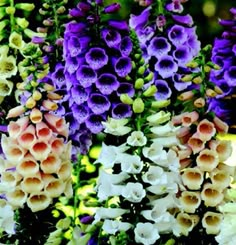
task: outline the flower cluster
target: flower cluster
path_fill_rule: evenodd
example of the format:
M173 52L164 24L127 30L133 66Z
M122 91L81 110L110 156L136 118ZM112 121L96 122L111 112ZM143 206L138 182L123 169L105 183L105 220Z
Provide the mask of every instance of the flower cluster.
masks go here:
M157 91L154 97L158 100L169 99L171 96L174 100L175 92L173 91L181 91L187 88L192 82L184 83L181 79L182 75L186 72L186 64L192 60L198 53L200 49L200 43L197 38L196 29L193 25L193 21L191 15L181 15L183 8L181 1L172 0L174 1L167 1L167 3L160 1L144 9L140 15L131 14L131 17L129 21L131 27L136 31L142 50L145 61L150 65L150 70L154 72L153 84L157 86Z
M235 121L234 113L231 113L233 109L231 100L234 98L232 96L235 92L236 80L235 73L236 69L235 48L235 38L236 14L236 8L231 8L230 12L233 16L233 18L229 20L220 20L219 23L224 29L221 37L215 38L212 53L212 60L215 64L219 65L220 69L216 71L213 70L210 77L213 82L220 87L223 93L210 100L210 104L211 108L216 114L219 117L226 121L229 125L233 125Z

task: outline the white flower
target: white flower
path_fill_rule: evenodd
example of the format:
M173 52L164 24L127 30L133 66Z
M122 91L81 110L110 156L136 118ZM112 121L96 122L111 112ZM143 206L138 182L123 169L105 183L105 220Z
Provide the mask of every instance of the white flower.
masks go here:
M122 192L122 196L128 200L128 201L136 203L142 202L140 201L145 197L146 193L144 189L142 184L140 183L133 183L129 182L123 189Z
M160 137L153 139L154 144L155 143L160 144L164 147L169 147L177 145L181 145L179 139L177 139L176 135L171 135L173 136L161 137Z
M166 122L170 120L171 114L170 112L160 111L158 113L151 115L147 117L147 121L151 124L149 125L159 125Z
M112 168L117 161L117 157L122 153L126 151L129 147L128 147L125 145L124 144L119 146L107 146L103 141L101 151L98 158L95 162L95 164L97 163L101 163L104 167L105 168Z
M0 208L0 230L3 229L6 233L11 234L15 234L15 229L14 215L14 211L13 211L11 206L7 204L2 207L1 205Z
M154 162L154 163L158 163L160 161L166 160L167 158L167 154L165 150L163 148L162 144L159 142L153 142L150 147L144 147L143 150L143 155L147 158L148 158Z
M167 177L164 171L161 167L155 166L150 166L147 172L142 176L142 180L146 183L148 183L152 185L165 184L167 183Z
M17 72L16 59L15 57L11 55L12 56L1 56L0 61L0 74L1 78L8 78L12 76L16 75Z
M174 128L173 123L169 122L164 125L162 125L160 126L161 125L155 126L150 128L151 132L158 136L167 136L176 135L176 134L179 129L179 127L175 127Z
M215 238L217 242L221 245L223 245L236 244L236 214L235 214L227 213L229 214L224 214L223 220L220 225L220 232Z
M109 117L107 121L102 123L105 128L104 132L107 133L117 136L121 136L126 134L130 132L132 129L131 127L125 126L128 122L128 119L117 119L111 118Z
M131 145L132 146L143 146L147 143L147 139L143 132L139 131L136 131L132 132L130 136L127 139L127 144Z
M113 220L105 219L104 223L103 224L102 228L105 232L109 234L113 234L113 235L118 231L126 231L132 227L132 225L130 223L126 222L122 222L117 220Z
M127 210L119 208L105 208L101 207L97 209L95 215L93 223L96 223L102 219L114 219L119 217L124 214L129 212L129 210Z
M137 224L135 230L134 228L135 237L135 241L136 243L140 243L145 245L149 245L153 244L158 240L160 236L157 229L154 225L148 222L144 223L141 223L141 222Z
M121 164L121 170L124 172L134 174L140 173L143 167L143 163L138 155L132 155L124 153L125 154L120 154L117 159Z

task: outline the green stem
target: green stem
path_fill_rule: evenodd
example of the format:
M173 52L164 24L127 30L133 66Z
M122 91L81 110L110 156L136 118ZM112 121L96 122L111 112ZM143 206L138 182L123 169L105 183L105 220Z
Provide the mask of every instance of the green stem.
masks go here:
M10 19L11 33L15 30L15 20L14 13L11 13L10 15ZM11 8L15 8L14 0L10 0L10 6Z
M164 13L163 1L161 0L157 0L157 9L158 13L157 14L159 15Z

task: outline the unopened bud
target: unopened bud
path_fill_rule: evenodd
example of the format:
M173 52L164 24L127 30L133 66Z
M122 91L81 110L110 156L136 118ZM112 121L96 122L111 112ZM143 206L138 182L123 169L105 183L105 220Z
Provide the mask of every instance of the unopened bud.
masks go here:
M143 75L146 69L144 66L140 66L142 67L139 67L138 72L139 75Z
M194 106L197 108L201 108L205 106L205 100L204 99L200 97L201 98L196 99L194 102Z
M13 15L14 14L16 10L15 7L8 6L10 7L6 7L5 10L7 14L11 15L12 14Z
M63 14L66 10L67 9L63 6L61 6L57 9L56 13L59 14Z
M186 82L190 82L192 80L193 76L191 75L186 75L182 77L181 80L181 81Z
M47 92L47 98L53 100L60 100L63 96L53 92L49 92L48 94Z
M44 83L43 86L44 90L48 91L52 91L55 90L54 86L47 83Z
M135 61L132 61L132 69L135 69L136 68L136 64Z
M186 66L191 68L195 68L198 67L199 64L195 61L192 61L188 63L187 62Z
M207 65L205 65L204 68L204 72L209 73L211 71L211 67Z
M187 91L185 92L184 92L178 96L178 99L182 101L185 101L193 98L194 94L192 91Z
M213 90L211 89L207 89L206 91L206 95L209 97L214 97L218 94Z
M145 106L143 100L140 98L136 98L133 103L133 106L132 106L134 113L142 113L144 110Z
M30 85L33 87L37 87L39 85L37 81L33 80L30 82Z
M36 101L31 97L29 97L25 104L25 106L29 109L31 109L35 107L36 105Z
M50 100L44 100L42 103L42 105L45 109L50 111L54 111L58 109L58 107L56 103Z
M223 94L224 93L222 89L218 86L216 86L215 85L214 90L217 94Z
M20 9L26 11L32 11L35 7L36 6L32 3L16 3L15 6L16 9Z
M138 78L135 82L135 86L134 84L135 89L141 89L142 88L144 84L144 80L142 78Z
M35 90L32 95L32 96L35 101L39 101L42 97L42 94L37 90Z
M162 100L158 101L153 101L151 105L152 109L158 109L166 107L169 105L170 105L171 101L169 100Z
M143 95L146 97L150 97L154 95L157 91L157 87L154 85L149 86L151 87L147 87L149 88L145 91L144 91Z
M154 74L155 73L151 72L144 78L144 81L148 82L152 80L154 76Z
M202 83L203 79L199 76L195 77L194 77L192 81L194 82L192 83L198 84Z
M213 68L216 70L220 70L221 68L219 65L215 64L214 63Z
M26 20L26 18L22 18L18 17L16 18L15 18L17 25L21 27L22 29L26 29L29 25L29 21Z
M127 94L121 94L120 99L122 103L130 105L133 104L133 99Z

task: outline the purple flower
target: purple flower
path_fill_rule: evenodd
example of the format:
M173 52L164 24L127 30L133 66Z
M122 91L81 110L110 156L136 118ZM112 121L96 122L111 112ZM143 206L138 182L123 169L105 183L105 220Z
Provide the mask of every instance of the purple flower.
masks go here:
M124 77L130 73L132 69L132 63L130 58L128 57L121 57L116 61L115 66L115 72L119 75L117 76Z
M86 37L78 37L74 35L70 37L67 44L68 45L68 49L71 57L74 57L79 55L80 53L85 51L85 50L88 46L90 39L91 38L84 36Z
M107 13L113 13L119 11L121 7L119 3L113 3L109 5L104 8L104 12Z
M117 95L120 96L122 94L127 94L131 97L133 97L135 93L135 91L132 84L124 82L122 83L120 83L120 85L118 89L117 90Z
M96 82L96 86L102 94L107 95L111 94L112 92L117 90L119 86L119 82L117 80L116 76L112 75L114 74L107 73L103 73L97 80Z
M108 20L108 24L109 26L114 28L118 30L129 31L129 27L126 21L114 20Z
M192 60L192 55L191 55L189 47L182 45L180 47L179 45L173 53L173 56L177 62L179 66L185 66L185 64Z
M153 36L154 36L155 32L155 26L148 26L142 29L139 29L137 30L137 34L139 38L139 41L142 47L142 45L146 46L146 42L150 41Z
M147 46L147 51L150 56L154 56L158 58L159 57L166 54L171 50L171 46L166 38L162 37L154 37L151 41L148 47Z
M131 16L129 22L129 26L133 29L138 30L136 29L141 29L147 24L150 14L151 7L148 7L143 10L141 14L136 16L137 15L131 14Z
M53 82L54 86L60 89L64 87L66 87L66 80L64 72L64 66L60 63L58 63L55 68L54 72L52 73L51 78Z
M97 79L97 75L95 71L90 67L86 65L81 65L83 66L80 66L76 73L76 77L80 84L85 88L90 87Z
M79 124L83 123L88 118L89 114L89 109L86 103L78 105L79 104L74 103L71 108L73 115Z
M71 92L72 98L74 98L74 101L79 105L83 103L88 100L89 96L89 91L85 88L79 85L76 85L72 87Z
M228 68L224 73L224 78L227 82L229 86L235 87L236 85L236 66L232 66Z
M107 111L108 111L111 105L111 104L107 98L107 97L101 94L96 93L92 93L94 94L91 94L87 102L88 104L88 106L94 114L102 114Z
M157 93L156 91L155 96L156 100L164 100L170 98L170 97L172 93L171 89L169 87L168 83L166 81L158 79L158 80L155 81L155 84L157 88Z
M183 11L183 7L180 0L172 0L172 3L170 3L166 5L166 9L171 12L180 13Z
M31 42L32 40L32 43L36 44L40 44L44 43L45 39L46 38L35 36L33 36Z
M113 109L112 110L112 117L118 119L124 118L131 117L132 113L132 111L130 105L125 104L121 103L120 103L116 105L115 105Z
M113 48L115 48L120 44L121 40L121 36L118 31L109 29L105 29L103 30L102 31L102 36L108 47Z
M70 23L66 24L66 34L68 31L68 36L69 38L69 34L74 33L78 34L76 35L81 35L83 34L85 29L86 29L86 24L82 22L76 23L78 22L68 22Z
M104 117L101 115L94 114L90 114L90 115L85 122L87 128L94 134L100 133L103 129L103 126L101 122L104 121Z
M121 51L122 56L129 56L132 51L133 45L131 40L129 36L124 36L126 37L123 37L120 43L119 47L120 53Z
M90 50L86 53L85 58L86 61L92 69L97 70L101 68L107 64L108 62L108 57L104 49L97 47L93 47L95 48L90 48Z
M192 82L183 82L181 79L181 75L176 73L176 75L175 73L172 77L172 80L174 84L175 89L178 91L182 91L192 84Z
M163 28L166 24L166 17L165 16L161 14L162 15L158 15L156 19L156 25L159 30L163 30Z
M160 74L162 78L167 78L172 76L173 74L173 73L177 72L178 68L177 64L174 61L173 57L169 55L163 55L163 56L159 58L159 59L155 65L155 70Z
M186 15L172 15L173 20L178 23L181 24L182 24L186 25L190 27L194 24L193 21L192 17L188 14Z
M178 46L184 43L187 39L187 35L186 31L184 27L179 25L175 25L173 26L172 26L168 32L168 37L171 42L176 46Z

